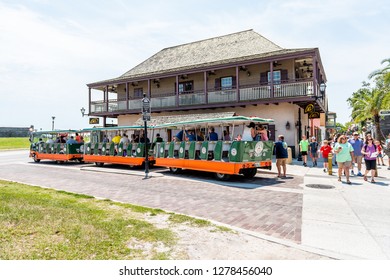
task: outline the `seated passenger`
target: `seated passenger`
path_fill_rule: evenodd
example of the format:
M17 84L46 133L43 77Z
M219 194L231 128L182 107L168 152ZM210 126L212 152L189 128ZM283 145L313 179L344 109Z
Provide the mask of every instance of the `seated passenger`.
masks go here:
M112 142L114 142L115 144L119 144L121 139L120 135L118 134L117 134L113 137Z
M51 144L55 143L55 141L53 140L51 135L48 135L48 139L47 139L46 143Z
M188 141L196 141L196 136L194 131L192 130L188 131L188 133L186 139Z
M76 135L75 140L80 143L81 141L81 137L77 132Z
M102 142L105 143L109 143L109 138L105 135L104 134Z
M244 127L244 130L242 136L242 140L245 141L252 141L254 140L256 135L255 128L255 123L251 121L249 125Z
M231 138L229 134L225 129L223 132L223 140L226 141L231 141Z
M156 138L154 142L154 143L163 142L163 138L161 137L159 133L156 134Z
M210 127L209 132L209 138L208 136L209 141L218 141L218 134L215 132L215 128L214 127Z
M127 146L130 142L130 141L127 135L126 136L125 132L120 140L120 143L123 143L123 147L127 147Z
M74 137L72 136L71 135L70 140L69 138L66 142L66 144L77 144L78 143L75 139L74 141Z
M183 135L184 131L182 130L180 130L176 135L175 137L174 135L174 141L183 141ZM187 135L187 132L186 133Z
M268 136L268 132L265 128L264 126L260 126L258 133L260 134L260 138L262 139L259 139L263 141L267 141L269 140Z
M200 131L197 131L196 136L196 141L204 141L204 136L202 132L203 131L198 130Z

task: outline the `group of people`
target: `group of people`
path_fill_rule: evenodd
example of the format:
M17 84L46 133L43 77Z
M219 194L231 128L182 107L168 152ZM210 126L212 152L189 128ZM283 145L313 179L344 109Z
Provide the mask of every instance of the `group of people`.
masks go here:
M64 134L56 136L56 140L53 139L52 135L48 135L48 139L46 141L47 144L61 143L72 144L84 143L84 138L77 133L76 132L75 136L66 137L69 135L64 135ZM41 139L40 137L39 142L43 142L42 137Z
M356 176L362 176L366 182L368 173L371 173L371 182L375 183L375 176L376 166L379 165L385 166L383 158L384 156L382 145L378 140L373 139L371 135L367 134L364 140L360 139L359 134L355 131L350 139L345 135L341 135L336 138L333 145L331 140L323 140L321 148L314 137L312 137L310 143L304 134L299 144L304 166L307 166L307 158L308 154L312 158L313 167L317 165L318 154L322 156L324 167L323 171L327 173L328 167L328 159L329 153L336 154L335 158L338 168L338 180L341 181L342 172L344 172L347 184L351 184L350 177L350 170L352 175L355 175L354 169L354 165L356 162L357 170ZM390 148L390 133L385 143L386 147ZM365 163L365 171L362 175L362 162L363 158ZM389 160L389 170L390 168L390 158Z

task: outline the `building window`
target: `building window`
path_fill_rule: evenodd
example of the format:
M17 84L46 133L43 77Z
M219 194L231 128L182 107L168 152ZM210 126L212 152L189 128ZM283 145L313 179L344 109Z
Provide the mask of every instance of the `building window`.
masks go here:
M279 70L277 71L273 71L273 84L280 84L281 82L281 71ZM270 84L271 80L271 72L268 72L268 81Z
M223 90L228 89L232 89L233 87L233 77L225 77L221 78L221 89Z
M143 88L134 88L134 96L135 98L139 98L143 97Z
M179 94L192 93L193 93L193 81L187 81L185 82L181 82L180 81L179 86L178 88Z

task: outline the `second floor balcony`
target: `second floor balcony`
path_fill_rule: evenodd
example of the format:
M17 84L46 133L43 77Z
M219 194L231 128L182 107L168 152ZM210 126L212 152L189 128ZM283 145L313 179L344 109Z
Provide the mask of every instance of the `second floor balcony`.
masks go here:
M322 95L318 85L312 80L303 80L299 81L289 82L271 85L242 85L237 87L225 88L213 88L205 90L190 91L177 93L175 91L150 95L152 111L156 112L180 110L187 110L201 108L211 108L233 106L240 106L248 104L259 104L270 103L316 101L322 111L326 111L326 97ZM90 114L99 115L137 114L141 111L142 96L134 97L100 100L90 101Z

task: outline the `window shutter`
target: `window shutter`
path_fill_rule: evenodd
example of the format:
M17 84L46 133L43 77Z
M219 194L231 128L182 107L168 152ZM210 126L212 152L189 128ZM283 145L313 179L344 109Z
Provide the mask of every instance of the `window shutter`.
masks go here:
M281 82L283 83L288 81L288 73L287 69L282 69L281 72Z
M215 79L215 88L216 90L220 90L221 86L221 82L220 78L216 78L218 79Z
M268 83L267 78L267 72L264 72L260 74L260 84L263 85Z
M232 88L236 88L237 85L237 81L236 76L233 76L232 79Z

